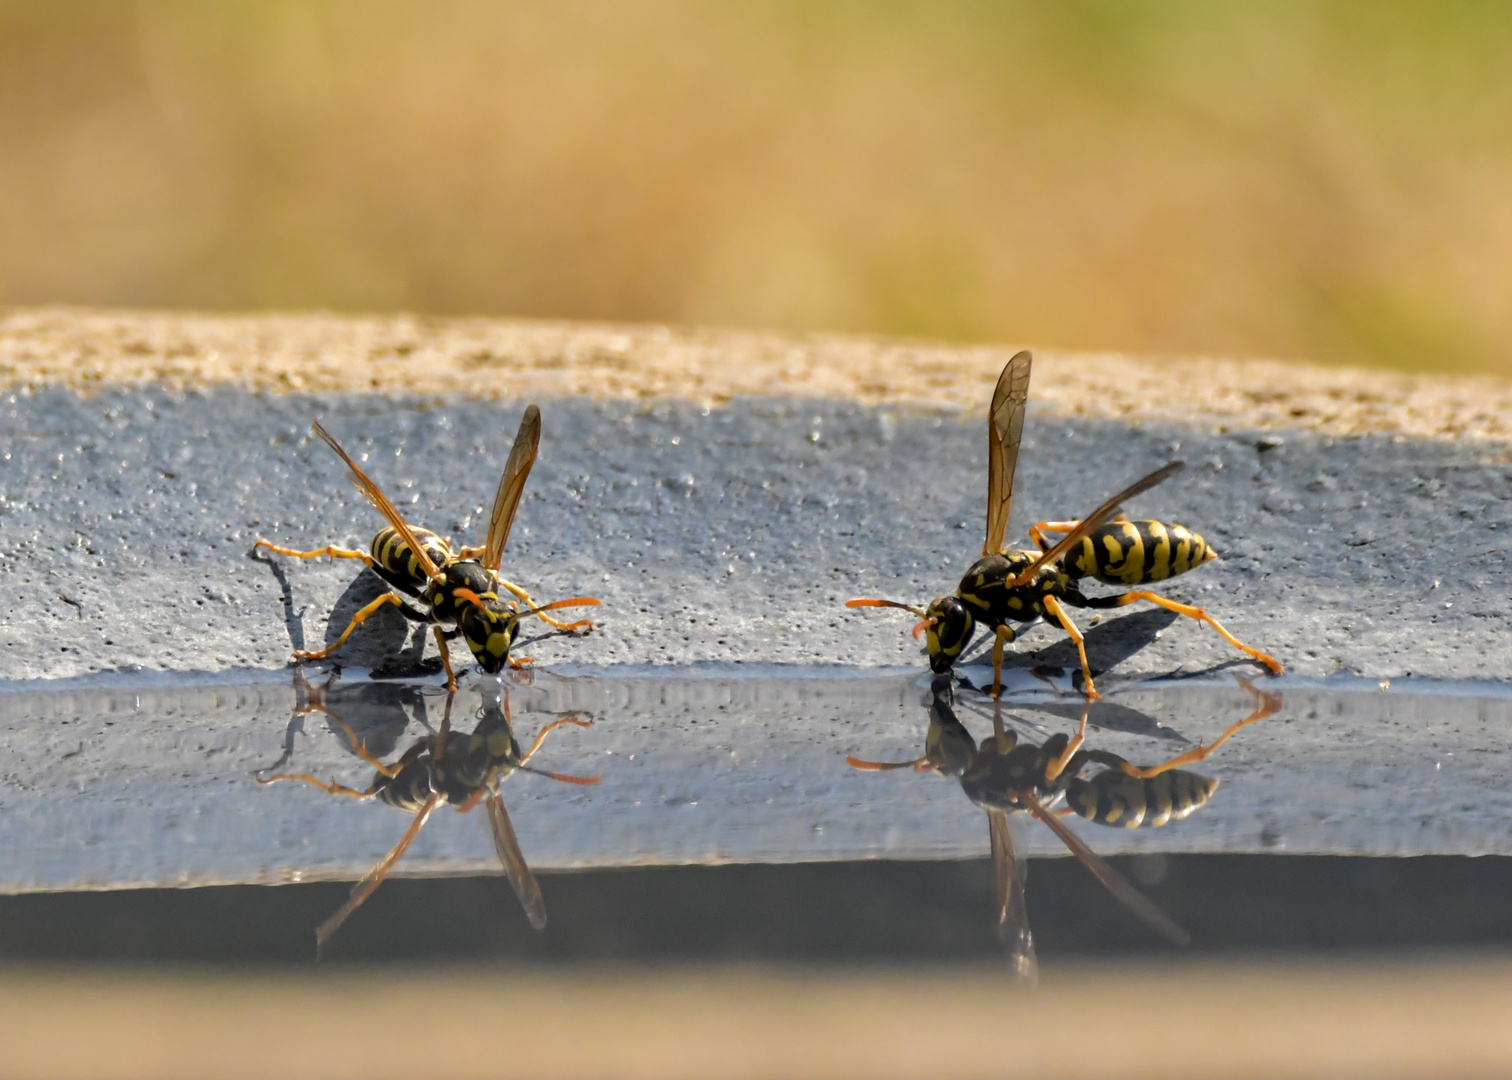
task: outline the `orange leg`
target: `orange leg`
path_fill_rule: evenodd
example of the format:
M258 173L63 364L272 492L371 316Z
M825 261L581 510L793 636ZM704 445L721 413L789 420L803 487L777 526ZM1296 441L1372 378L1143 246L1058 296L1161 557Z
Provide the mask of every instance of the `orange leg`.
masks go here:
M394 592L388 592L357 612L345 630L335 643L325 649L316 651L295 651L294 658L302 660L325 658L344 644L355 628L387 603L402 607L402 599Z
M1117 597L1115 602L1107 605L1113 607L1121 606L1142 600L1150 602L1181 615L1209 625L1232 645L1261 663L1273 674L1282 674L1284 669L1280 663L1268 655L1241 642L1230 633L1215 619L1206 613L1202 608L1180 603L1148 591L1136 590Z
M539 618L558 629L571 632L587 626L592 627L591 620L579 620L569 623L560 621L541 612L536 612ZM497 577L498 582L502 587L515 595L528 608L537 607L527 592L522 588L501 577Z
M1088 698L1084 704L1078 732L1068 743L1064 751L1047 766L1046 773L1046 781L1053 782L1058 778L1068 765L1072 757L1084 744L1092 698Z
M1029 536L1041 552L1048 551L1053 545L1044 539L1043 533L1065 534L1072 531L1080 525L1080 520L1076 521L1054 522L1040 522L1030 527Z
M263 547L271 552L304 559L328 556L333 558L360 559L369 567L373 567L373 561L370 555L364 552L330 545L320 549L308 551L300 551L275 545L265 539L258 539L254 544L254 548Z
M1081 525L1080 520L1061 522L1039 522L1029 528L1029 535L1041 552L1048 551L1053 545L1044 539L1043 533L1067 534ZM1129 519L1123 514L1119 514L1110 520L1117 522L1124 522Z
M434 757L439 760L441 756L441 751L448 740L451 728L451 717L453 698L453 694L449 692L444 706L442 720L438 736L437 744L438 750Z
M354 752L358 757L386 776L392 778L398 775L401 768L397 765L386 765L367 751L364 744L359 741L348 724L343 719L321 706L320 710L335 719L347 736Z
M309 783L323 790L329 794L351 797L362 799L370 797L377 791L376 786L362 792L334 782L326 782L307 774L279 774L269 777L257 777L257 782L264 785L282 781L297 781Z
M593 726L594 721L581 719L576 717L564 717L550 723L539 732L530 749L520 760L520 764L527 764L539 749L550 732L565 724L571 724L582 727L588 727Z
M1095 688L1085 648L1083 635L1071 620L1060 603L1054 596L1044 595L1044 604L1047 611L1055 618L1076 644L1079 654L1085 682L1085 694L1089 701L1100 699L1101 695Z
M996 698L1000 695L1002 687L1001 677L1004 652L1005 645L1015 640L1016 635L1012 629L1005 624L1001 624L996 627L993 651L993 663L994 679L990 692L991 697Z
M457 689L457 683L450 659L448 643L440 627L433 627L436 642L447 678L447 688L449 693L454 693Z
M1245 679L1237 679L1242 686L1256 696L1257 708L1250 714L1232 725L1211 744L1196 748L1156 766L1141 767L1126 763L1120 766L1121 770L1132 777L1147 779L1174 768L1203 761L1216 749L1244 726L1275 714L1282 706L1282 695L1260 691Z

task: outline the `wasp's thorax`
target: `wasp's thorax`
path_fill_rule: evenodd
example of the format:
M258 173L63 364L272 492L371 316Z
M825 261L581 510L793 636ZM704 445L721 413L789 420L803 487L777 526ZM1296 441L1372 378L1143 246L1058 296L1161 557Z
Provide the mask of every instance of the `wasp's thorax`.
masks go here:
M975 620L966 605L955 595L947 595L936 599L925 612L930 623L926 631L926 643L930 658L931 669L938 674L948 672L969 643L975 627Z
M440 566L440 576L430 583L424 598L438 620L460 624L463 614L472 607L471 603L458 597L457 589L466 589L481 597L494 595L497 585L495 577L476 559L452 559Z
M962 789L972 801L985 807L1011 811L1023 809L1017 793L1029 790L1048 805L1059 799L1070 777L1064 773L1055 781L1047 781L1046 774L1049 763L1065 749L1068 739L1065 735L1055 735L1042 746L1018 743L1015 733L1008 730L1001 744L994 735L983 739L971 767L959 778Z
M491 727L486 721L470 734L452 733L448 740L445 753L433 762L431 781L434 790L453 805L462 805L473 799L480 788L495 788L505 774L512 772L521 755L507 723Z

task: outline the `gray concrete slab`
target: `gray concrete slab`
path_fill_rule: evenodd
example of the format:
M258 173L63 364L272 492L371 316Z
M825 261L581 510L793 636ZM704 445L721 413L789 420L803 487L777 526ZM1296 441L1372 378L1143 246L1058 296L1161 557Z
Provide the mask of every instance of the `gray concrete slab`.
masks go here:
M0 637L0 680L52 679L110 670L279 670L293 646L327 642L378 583L351 563L256 561L247 554L257 535L298 547L365 544L381 522L346 483L334 456L306 433L319 415L417 522L477 542L522 404L380 396L261 396L231 389L181 395L150 388L82 396L60 389L9 393L0 407L0 570L11 603ZM906 614L841 608L855 594L923 601L948 590L979 549L984 481L983 420L975 413L780 399L738 399L727 407L569 399L543 402L545 436L504 568L543 599L590 592L604 599L597 632L583 640L548 639L528 649L541 663L602 667L709 662L869 667L919 664ZM1224 558L1170 584L1169 595L1200 604L1300 675L1505 679L1512 668L1506 540L1512 521L1512 470L1500 448L1371 436L1201 434L1176 425L1045 418L1030 407L1011 536L1035 519L1079 514L1134 477L1172 456L1189 461L1185 474L1135 501L1130 512L1182 522L1205 534ZM1205 669L1235 656L1212 632L1183 620L1153 637L1123 615L1100 638L1120 677ZM343 662L381 666L414 642L412 627L388 612L358 634ZM1063 658L1059 635L1041 626L1022 641L1020 664Z
M502 788L526 857L539 869L658 863L759 862L981 856L988 850L984 817L952 780L902 770L879 774L852 770L844 758L907 759L923 752L928 689L913 670L860 673L830 667L795 677L774 670L663 672L568 678L543 674L511 692L518 738L529 739L554 714L570 709L594 716L594 727L559 729L535 759L543 769L604 776L590 789L517 773ZM253 773L277 766L364 787L371 776L327 714L292 712L301 699L286 679L192 685L181 679L136 680L112 689L82 686L0 694L0 749L7 764L0 804L0 891L293 881L360 876L404 830L405 815L381 804L337 798L303 784L257 785ZM1512 854L1512 795L1505 787L1512 696L1489 687L1411 682L1404 688L1281 678L1282 711L1243 729L1196 770L1222 781L1210 802L1184 821L1133 831L1072 821L1093 848L1105 852L1283 852L1291 854ZM1225 678L1123 684L1093 709L1091 745L1149 765L1213 738L1252 709L1254 700ZM389 760L441 719L442 698L429 686L348 679L327 693L326 702L374 752ZM401 867L406 874L496 870L484 817L441 810ZM1070 728L1081 708L1062 670L1055 690L1023 671L1013 673L1004 719L1031 742ZM979 694L960 693L958 715L978 739L990 733L990 706ZM469 729L480 702L478 686L458 695L453 722ZM1034 827L1026 849L1040 855L1064 854L1047 829Z

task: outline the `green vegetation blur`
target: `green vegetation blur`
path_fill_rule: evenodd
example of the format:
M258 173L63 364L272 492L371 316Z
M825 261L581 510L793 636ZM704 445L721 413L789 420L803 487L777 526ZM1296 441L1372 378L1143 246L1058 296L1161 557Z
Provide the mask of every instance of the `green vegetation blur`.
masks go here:
M383 2L0 0L0 301L238 309L413 310L871 332L1081 349L1284 357L1410 369L1512 371L1512 6L1497 3L927 2Z

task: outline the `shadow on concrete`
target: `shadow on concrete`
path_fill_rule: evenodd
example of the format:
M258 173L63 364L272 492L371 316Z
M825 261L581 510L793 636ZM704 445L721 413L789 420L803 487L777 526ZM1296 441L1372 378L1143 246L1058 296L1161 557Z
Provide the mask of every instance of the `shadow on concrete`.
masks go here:
M302 620L304 609L295 610L292 588L282 565L275 558L255 548L248 555L249 559L267 566L271 571L280 588L282 602L284 610L284 618L291 645L291 652L306 649L304 630Z
M409 678L434 674L441 670L440 659L423 660L423 654L430 637L429 625L408 620L393 605L385 605L366 619L330 659L343 664L363 666L372 669L373 678ZM324 647L329 648L337 641L358 611L390 590L385 582L369 570L364 570L349 585L336 602L328 617L325 630Z
M1083 630L1088 657L1095 678L1107 672L1155 641L1160 633L1181 616L1164 609L1154 608L1135 612ZM1079 688L1082 683L1079 655L1074 642L1057 627L1045 624L1046 630L1059 638L1052 644L1032 653L1009 648L1004 655L1004 669L1055 669L1073 672L1073 684ZM983 635L962 662L969 664L991 664L992 637Z
M1152 737L1175 742L1186 743L1192 741L1176 730L1163 724L1148 714L1117 702L1099 701L1093 703L1088 714L1089 730L1103 730ZM1049 714L1075 725L1079 723L1083 707L1081 703L1068 702L1063 704L1036 704L1015 706L1015 711Z

